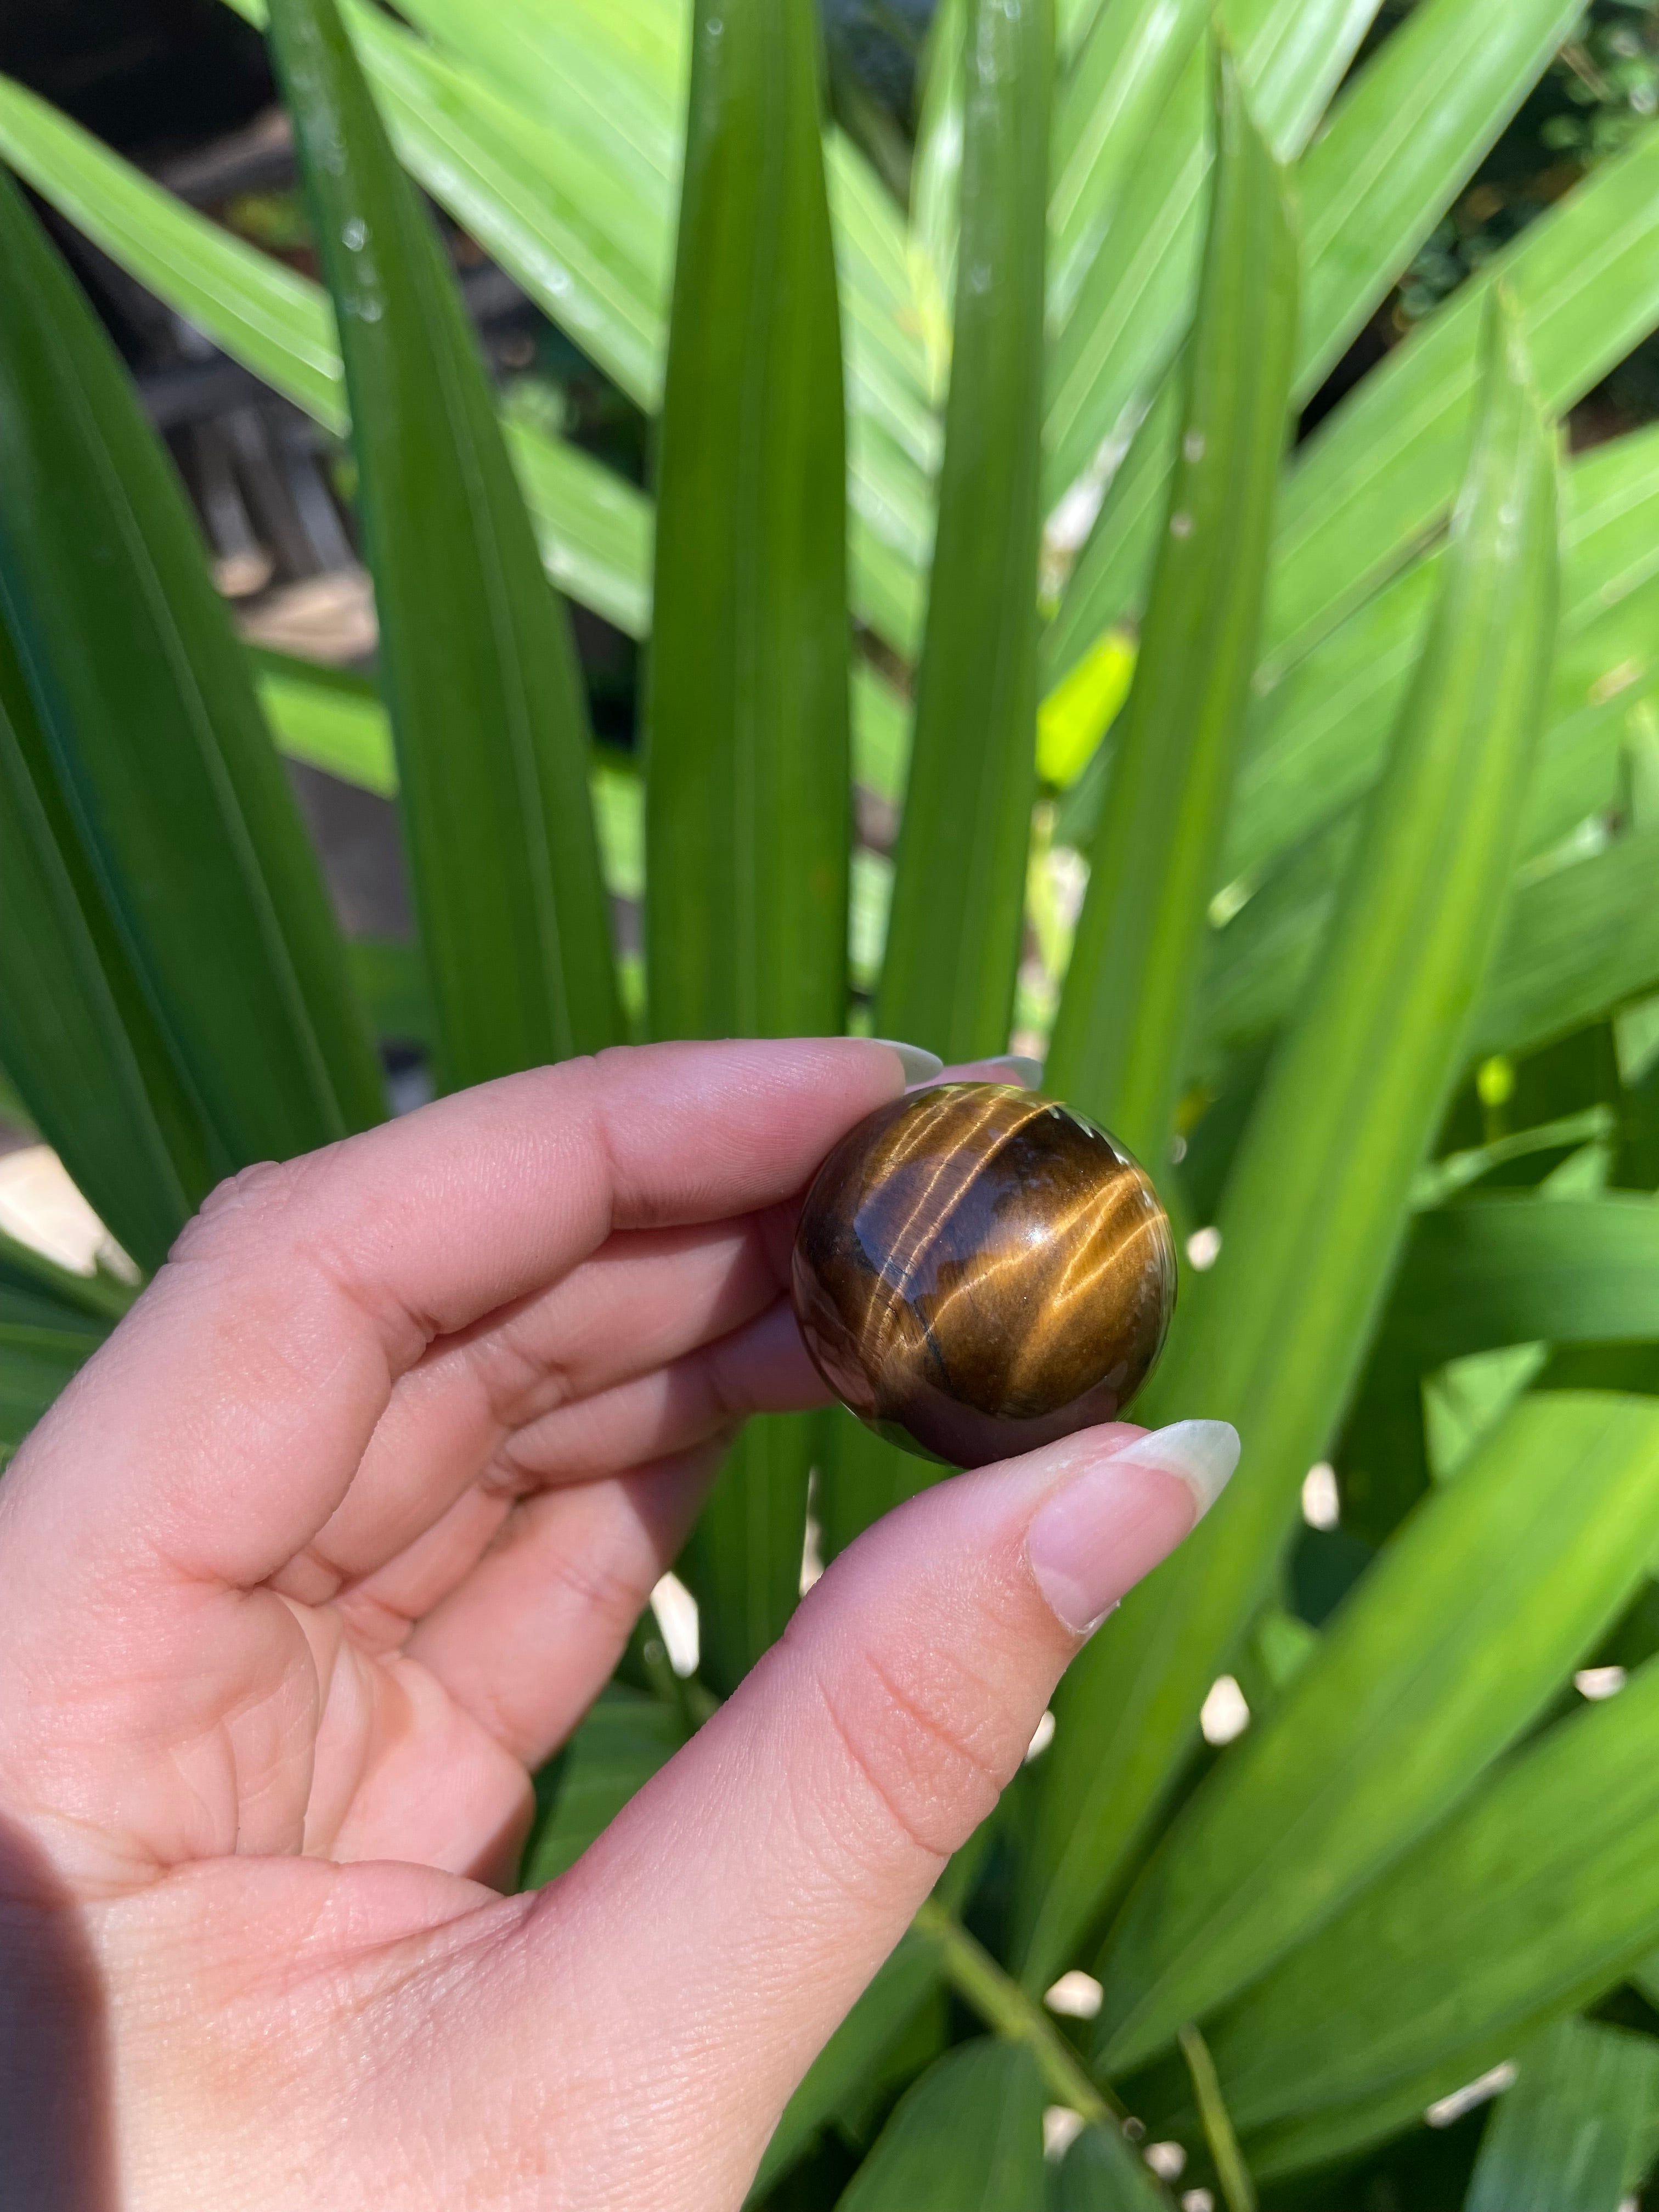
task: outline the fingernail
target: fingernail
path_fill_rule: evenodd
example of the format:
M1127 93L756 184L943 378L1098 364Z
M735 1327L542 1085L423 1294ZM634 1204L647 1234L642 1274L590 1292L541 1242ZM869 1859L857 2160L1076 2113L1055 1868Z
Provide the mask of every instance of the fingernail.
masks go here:
M1172 1551L1213 1503L1237 1466L1240 1448L1237 1431L1226 1422L1188 1419L1152 1432L1106 1455L1045 1500L1027 1530L1026 1557L1044 1597L1062 1624L1077 1634L1090 1634L1129 1589Z
M871 1041L884 1045L897 1055L902 1067L907 1085L927 1081L941 1072L944 1063L939 1055L924 1048L891 1039L878 1038Z
M1009 1079L1024 1088L1035 1089L1041 1084L1043 1062L1029 1055L1008 1054L994 1056L981 1064L986 1068L1006 1071Z

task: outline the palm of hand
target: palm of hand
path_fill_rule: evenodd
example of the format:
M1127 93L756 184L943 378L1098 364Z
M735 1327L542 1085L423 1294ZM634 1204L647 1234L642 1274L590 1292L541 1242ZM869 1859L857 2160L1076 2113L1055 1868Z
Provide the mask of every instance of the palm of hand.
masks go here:
M1073 1640L1036 1595L1021 1548L1034 1503L1068 1470L1066 1446L934 1492L846 1557L783 1644L570 1873L538 1897L503 1898L531 1811L528 1771L561 1741L601 1686L742 1415L821 1398L781 1297L792 1197L838 1134L897 1087L890 1052L840 1044L653 1048L508 1080L285 1169L252 1170L210 1206L132 1316L25 1447L0 1490L0 2163L41 2212L239 2207L733 2206L794 2081L1013 1769ZM1190 1520L1190 1497L1161 1476L1146 1539L1166 1549Z

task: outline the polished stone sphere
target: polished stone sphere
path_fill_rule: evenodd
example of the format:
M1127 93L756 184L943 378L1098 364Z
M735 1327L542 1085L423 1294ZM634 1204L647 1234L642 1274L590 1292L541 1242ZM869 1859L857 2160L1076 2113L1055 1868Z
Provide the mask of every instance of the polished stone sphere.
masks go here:
M812 1360L835 1392L868 1426L907 1449L961 1468L984 1464L1117 1416L1148 1375L1160 1352L1176 1300L1176 1256L1166 1213L1145 1172L1106 1133L1069 1109L1009 1085L955 1082L914 1091L867 1115L830 1152L809 1189L793 1251L792 1290L795 1313Z

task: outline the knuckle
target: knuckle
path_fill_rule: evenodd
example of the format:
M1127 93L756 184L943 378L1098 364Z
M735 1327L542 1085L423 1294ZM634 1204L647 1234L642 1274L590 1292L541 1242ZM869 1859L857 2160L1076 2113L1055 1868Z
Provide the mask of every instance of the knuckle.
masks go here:
M868 1793L881 1816L908 1842L927 1853L945 1857L956 1849L991 1810L1012 1770L995 1730L985 1726L985 1690L932 1654L925 1671L867 1650L847 1670L817 1675L818 1694L855 1782Z
M168 1258L174 1263L216 1260L281 1233L292 1222L301 1203L332 1158L333 1146L322 1152L285 1161L268 1161L252 1164L220 1182L175 1240Z

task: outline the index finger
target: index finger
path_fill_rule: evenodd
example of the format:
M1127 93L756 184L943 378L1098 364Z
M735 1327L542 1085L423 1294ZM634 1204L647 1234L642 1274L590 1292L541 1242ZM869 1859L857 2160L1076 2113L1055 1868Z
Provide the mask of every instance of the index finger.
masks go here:
M185 1576L246 1587L267 1578L313 1536L339 1504L397 1379L437 1336L454 1333L569 1271L617 1228L712 1221L756 1211L795 1193L848 1127L903 1087L899 1054L872 1041L827 1040L659 1045L617 1050L484 1085L297 1162L250 1170L215 1194L140 1303L32 1438L7 1478L14 1532L27 1557L32 1525L60 1560L143 1547Z

